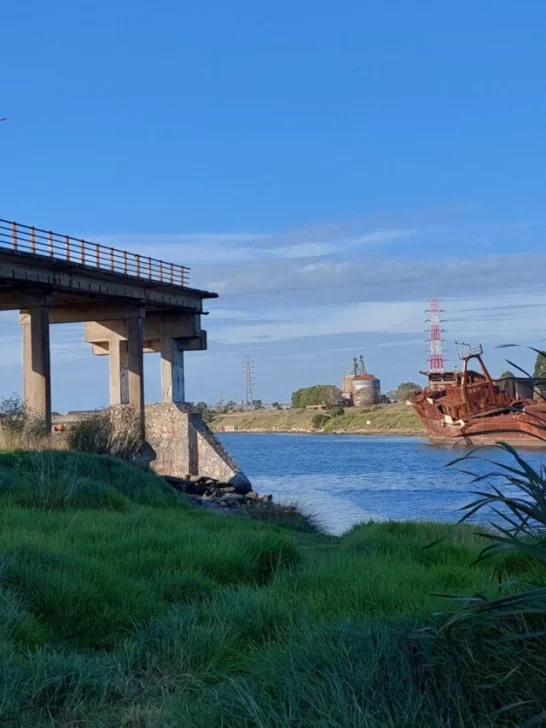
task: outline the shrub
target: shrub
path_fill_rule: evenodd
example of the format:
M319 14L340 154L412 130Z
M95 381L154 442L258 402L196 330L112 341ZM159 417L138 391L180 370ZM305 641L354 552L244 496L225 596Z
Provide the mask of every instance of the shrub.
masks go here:
M329 421L330 417L327 415L321 413L314 415L311 422L312 428L316 430L324 428L325 424Z
M10 397L0 398L0 446L5 450L38 449L44 446L44 440L50 435L43 419L29 410L23 400L17 394Z
M137 454L142 444L139 421L134 409L125 405L124 406L95 412L82 419L69 434L68 440L70 449L80 452L96 454L106 454L126 460L133 460Z
M329 413L331 417L336 417L343 416L344 414L344 408L340 406L334 406L329 409Z

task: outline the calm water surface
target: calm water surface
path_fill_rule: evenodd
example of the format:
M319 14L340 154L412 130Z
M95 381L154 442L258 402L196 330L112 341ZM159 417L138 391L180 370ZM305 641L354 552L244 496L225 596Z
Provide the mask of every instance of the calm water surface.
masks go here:
M272 493L275 499L296 501L316 514L330 532L340 534L354 524L363 520L404 519L455 522L461 514L458 510L472 498L470 478L453 467L445 468L446 464L465 452L429 445L426 441L413 437L380 437L341 435L257 434L220 434L221 440L250 479L258 493ZM546 452L526 451L524 456L535 466L546 459ZM497 450L487 448L480 456L510 462L510 458ZM487 473L492 467L480 459L470 464L474 472ZM459 467L469 468L467 463Z

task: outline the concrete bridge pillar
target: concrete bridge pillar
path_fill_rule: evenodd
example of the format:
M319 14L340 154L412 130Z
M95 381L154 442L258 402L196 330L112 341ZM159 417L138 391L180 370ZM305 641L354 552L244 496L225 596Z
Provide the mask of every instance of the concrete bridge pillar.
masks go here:
M181 404L185 402L184 347L182 338L176 338L165 336L160 338L161 368L161 401L165 403L170 403Z
M24 397L27 408L34 414L43 419L48 431L51 427L51 379L50 354L49 307L43 305L28 308L25 313L20 316L23 334L23 367Z
M128 374L127 379L128 401L139 418L142 438L145 439L144 379L144 368L143 333L144 317L140 315L126 319L127 343L127 368Z
M128 351L127 342L119 339L113 339L109 344L109 370L110 392L110 405L129 404L128 375Z

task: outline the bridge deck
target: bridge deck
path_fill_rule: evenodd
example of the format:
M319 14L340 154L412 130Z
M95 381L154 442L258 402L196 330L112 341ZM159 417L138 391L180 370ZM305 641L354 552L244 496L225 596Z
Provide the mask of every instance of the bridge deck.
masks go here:
M66 305L66 295L78 297L80 304L100 300L115 303L129 303L155 308L201 310L203 299L217 298L217 294L189 287L189 271L187 267L165 262L151 257L128 252L14 223L10 223L0 219L0 309L25 307L15 304L23 302L19 294L27 290L40 291L51 295L50 305Z
M189 268L175 264L28 226L0 219L0 310L19 310L22 329L24 390L27 407L50 425L51 413L50 324L86 322L86 338L98 352L109 353L110 403L114 405L131 405L138 416L141 436L145 438L143 364L144 350L160 351L162 402L184 403L184 352L207 349L206 332L200 328L204 299L215 298L217 294L189 287Z

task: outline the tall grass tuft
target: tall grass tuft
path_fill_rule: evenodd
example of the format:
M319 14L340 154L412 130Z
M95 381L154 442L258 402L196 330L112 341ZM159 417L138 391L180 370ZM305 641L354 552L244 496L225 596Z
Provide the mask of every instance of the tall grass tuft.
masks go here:
M299 504L287 502L282 503L264 502L256 501L245 512L253 519L265 523L269 523L294 529L301 532L318 534L323 532L323 528L318 517L314 514L306 509L302 508Z
M473 516L484 511L490 515L488 530L478 535L487 542L473 563L479 564L496 557L497 583L475 594L457 597L462 607L444 625L447 632L470 631L500 654L510 645L515 645L511 658L506 660L499 671L491 674L489 680L503 684L516 671L528 675L531 664L537 674L546 674L546 632L546 469L543 464L536 470L510 444L499 442L495 447L512 458L506 463L496 459L485 459L493 468L485 474L477 475L468 470L478 488L473 492L477 499L462 508L465 512L459 523L468 522ZM546 706L541 692L527 699L526 711L533 709L534 713L525 725L546 725ZM504 569L506 564L514 561L527 570L526 579L505 577ZM450 465L465 463L476 458L476 450L454 461ZM499 714L508 714L519 707L502 701ZM489 483L489 489L484 488L483 483Z
M497 443L496 448L512 457L510 464L496 460L486 459L494 468L485 474L477 475L467 470L473 477L472 484L481 484L474 494L478 498L462 508L465 512L459 522L463 524L480 512L487 510L490 514L488 530L479 535L489 543L480 551L476 564L492 557L514 554L532 561L541 567L546 566L546 467L542 464L538 470L534 468L508 443ZM546 594L546 569L538 568L537 577L545 582L526 590L519 597L526 593L534 604L541 590ZM454 461L450 465L471 461L476 458L476 450ZM502 603L498 600L494 600L496 612ZM482 483L489 483L490 490L482 489ZM546 599L544 605L544 616L546 619ZM507 614L511 611L507 603Z
M106 454L125 460L133 460L139 452L142 442L138 417L133 408L127 405L94 412L82 419L69 434L68 440L69 448L76 451L101 455Z
M34 450L43 449L50 436L45 421L30 410L18 395L0 398L0 449L5 451L22 450Z

